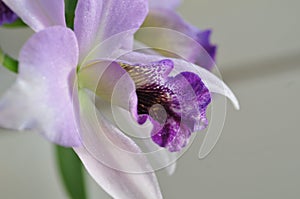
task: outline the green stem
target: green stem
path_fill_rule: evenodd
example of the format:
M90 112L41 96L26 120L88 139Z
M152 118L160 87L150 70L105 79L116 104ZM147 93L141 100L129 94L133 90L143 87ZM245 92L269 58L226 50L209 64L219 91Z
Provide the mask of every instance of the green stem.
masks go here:
M75 11L77 4L77 0L67 0L63 1L65 2L65 16L67 28L68 27L72 29L74 29L74 23Z
M65 148L57 145L55 146L56 152L57 164L61 175L61 179L63 183L65 188L71 199L88 199L86 191L84 174L83 170L83 166L80 160L72 148Z
M0 64L9 70L15 73L18 73L18 61L8 55L3 52L1 48L0 49Z

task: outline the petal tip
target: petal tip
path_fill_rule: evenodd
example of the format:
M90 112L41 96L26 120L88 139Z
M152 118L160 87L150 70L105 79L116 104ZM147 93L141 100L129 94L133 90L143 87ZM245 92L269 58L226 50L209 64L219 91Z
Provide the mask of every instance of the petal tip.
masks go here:
M231 90L227 90L228 92L227 96L231 101L232 104L236 110L240 110L240 106L239 102L237 98Z

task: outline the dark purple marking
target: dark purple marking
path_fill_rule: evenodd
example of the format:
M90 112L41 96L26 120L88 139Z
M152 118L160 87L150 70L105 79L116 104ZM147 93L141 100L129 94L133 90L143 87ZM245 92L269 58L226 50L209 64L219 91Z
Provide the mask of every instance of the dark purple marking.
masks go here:
M183 72L173 77L167 77L173 68L173 62L170 60L162 60L162 61L146 64L119 64L130 74L136 85L136 92L138 99L137 111L139 116L138 122L142 124L149 118L153 125L151 136L153 141L160 146L166 148L170 151L180 151L187 143L192 132L198 131L203 129L208 125L208 121L206 117L206 109L211 100L210 93L198 75L190 72Z

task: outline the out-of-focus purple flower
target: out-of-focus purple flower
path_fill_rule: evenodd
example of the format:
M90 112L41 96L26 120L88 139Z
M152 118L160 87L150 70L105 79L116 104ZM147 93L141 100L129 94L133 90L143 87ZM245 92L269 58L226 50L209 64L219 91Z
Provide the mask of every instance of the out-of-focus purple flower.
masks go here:
M18 18L16 14L8 7L1 1L3 0L0 0L0 26L4 24L8 24L13 22Z
M174 57L182 57L193 63L194 63L209 70L211 70L215 64L216 50L216 45L211 44L210 40L211 30L200 30L183 20L181 16L174 10L178 5L180 1L176 0L166 1L152 0L150 4L150 10L146 19L144 23L143 22L143 27L156 27L174 30L185 35L187 38L182 37L178 38L178 34L167 34L163 31L153 31L151 37L144 33L147 32L142 30L137 32L136 39L146 44L146 45L155 47L163 50L158 51L165 56ZM175 49L171 52L167 52L163 49ZM179 53L176 55L173 53L174 52Z

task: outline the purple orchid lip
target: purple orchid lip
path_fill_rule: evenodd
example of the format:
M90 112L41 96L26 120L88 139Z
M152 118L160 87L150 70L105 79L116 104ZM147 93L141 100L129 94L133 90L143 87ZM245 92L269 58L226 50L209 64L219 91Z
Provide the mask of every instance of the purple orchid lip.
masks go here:
M137 108L138 116L138 123L143 124L148 117L153 125L151 136L153 141L160 146L166 148L172 152L180 151L187 143L192 132L198 131L204 129L208 123L206 116L206 109L211 100L210 93L201 80L199 76L191 72L183 72L173 77L168 76L175 65L171 60L166 59L157 62L153 62L149 64L128 64L120 63L121 66L129 73L136 85L136 92L138 100Z
M0 2L0 25L12 23L13 22L18 18L16 14L8 7L1 1Z

